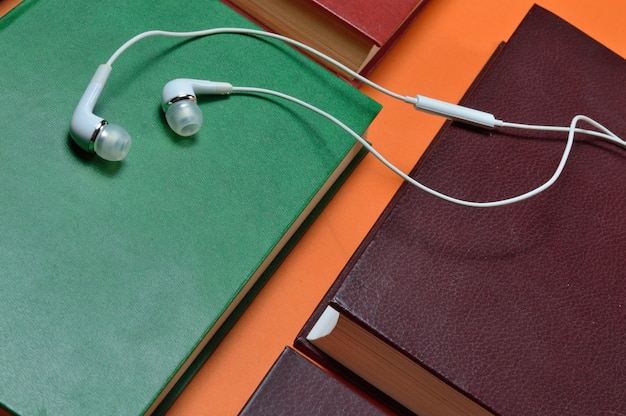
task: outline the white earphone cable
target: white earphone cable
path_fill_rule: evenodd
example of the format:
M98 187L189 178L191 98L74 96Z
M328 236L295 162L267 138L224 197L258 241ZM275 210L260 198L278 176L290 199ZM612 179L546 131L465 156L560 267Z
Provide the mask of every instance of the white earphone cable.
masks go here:
M566 163L573 144L574 134L579 133L591 135L609 141L626 148L626 142L599 123L583 115L578 115L573 118L569 127L553 126L545 126L505 122L496 118L493 127L548 131L568 132L568 138L560 161L552 177L542 185L526 193L515 197L489 202L480 202L466 201L443 194L428 187L418 182L406 174L386 159L364 139L338 119L317 107L299 99L286 94L264 88L244 87L233 87L233 92L268 94L287 100L311 110L336 124L364 146L371 153L387 167L406 181L426 192L450 202L471 207L492 207L510 204L524 200L540 193L552 185L559 177ZM118 57L131 46L141 40L153 36L182 37L201 37L218 34L239 34L269 37L277 39L297 47L327 62L365 84L383 93L401 101L414 105L418 109L433 112L419 107L417 98L398 94L375 83L348 68L334 59L298 41L276 34L258 30L239 28L214 28L214 29L186 32L176 32L156 30L144 32L135 36L119 47L109 59L106 64L111 66ZM585 121L601 131L593 131L576 127L580 121ZM460 108L461 107L439 102L444 105ZM494 117L487 113L488 117ZM459 119L454 117L447 118Z
M606 140L622 147L626 148L626 141L625 141L605 127L594 121L593 125L605 132L598 131L579 128L574 128L575 133L585 134ZM497 120L497 127L542 131L565 132L569 132L573 129L571 125L567 127L563 126L553 126L537 125L506 122ZM585 121L592 120L588 117L585 117Z
M489 202L478 202L468 201L452 197L430 188L410 177L390 162L358 134L335 117L313 105L299 99L283 93L263 88L247 87L233 87L232 93L255 93L272 95L287 100L304 107L326 118L337 125L359 142L383 164L406 181L424 191L432 195L453 203L470 207L478 207L483 208L507 205L527 199L542 192L552 185L559 177L566 163L573 144L574 135L577 131L588 132L595 134L596 132L579 129L575 126L581 121L585 121L606 133L601 135L602 138L609 138L619 144L624 145L625 143L602 125L586 116L580 115L573 118L569 128L556 128L556 132L565 129L569 132L564 152L554 173L550 179L540 186L524 194L515 197ZM513 125L509 123L503 123L506 127L525 128L525 125ZM529 126L534 129L543 130L542 126Z
M203 37L218 34L234 34L255 35L277 39L310 53L352 76L363 83L385 94L402 101L410 103L413 97L406 97L389 90L371 81L334 59L305 44L290 38L276 34L259 30L240 28L216 28L204 30L185 32L179 32L155 30L141 33L132 38L125 43L111 56L107 62L108 65L112 66L113 62L126 50L131 46L141 40L153 36L180 37Z

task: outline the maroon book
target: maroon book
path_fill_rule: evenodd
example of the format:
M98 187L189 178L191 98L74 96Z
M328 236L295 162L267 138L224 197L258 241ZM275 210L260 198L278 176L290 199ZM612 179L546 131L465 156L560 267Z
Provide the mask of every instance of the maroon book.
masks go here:
M225 3L266 29L298 40L332 57L354 71L365 75L370 72L395 42L400 34L406 29L425 2L424 0L238 0L221 0ZM337 73L337 68L330 66L324 61L319 61ZM342 75L353 78L339 71Z
M291 348L286 347L241 411L239 416L301 415L312 416L341 415L378 416L391 414L391 411L374 402L352 387L344 383L326 371L320 368Z
M626 149L589 136L577 135L567 166L554 185L534 198L498 208L470 208L448 203L404 183L296 340L296 347L334 371L350 374L338 361L419 414L588 415L626 414L626 270L624 263L626 240ZM604 124L620 137L626 137L626 60L543 8L534 6L510 39L464 97L461 104L491 112L505 121L566 126L575 115L585 114ZM410 175L433 189L467 200L490 201L525 193L546 181L553 173L564 149L566 134L504 130L490 132L447 122ZM338 327L358 336L353 340L329 330L330 336L348 342L342 347L329 347L318 334L316 344L332 350L326 353L306 339L328 305L339 313ZM414 383L408 391L398 393L398 380Z
M309 0L337 17L369 38L375 44L381 47L391 40L403 25L413 14L423 0Z

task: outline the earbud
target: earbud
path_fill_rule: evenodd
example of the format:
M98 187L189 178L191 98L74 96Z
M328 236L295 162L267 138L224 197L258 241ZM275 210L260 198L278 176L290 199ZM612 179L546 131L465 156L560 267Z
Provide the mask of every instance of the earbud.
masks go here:
M190 136L196 134L199 130L202 124L203 118L202 113L197 103L197 94L222 95L230 94L233 88L231 84L201 80L180 78L170 81L164 86L162 94L162 106L168 124L173 131L181 136Z
M124 129L119 126L109 123L104 119L93 114L93 110L112 68L110 65L103 64L99 66L73 113L70 128L70 135L78 146L89 152L94 152L104 159L111 161L119 161L125 158L131 146L131 137Z

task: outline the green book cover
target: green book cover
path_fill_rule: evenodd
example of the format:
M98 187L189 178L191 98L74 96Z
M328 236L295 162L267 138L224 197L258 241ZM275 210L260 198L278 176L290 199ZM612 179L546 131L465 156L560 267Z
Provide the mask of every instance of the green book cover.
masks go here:
M253 27L250 23L216 0L139 2L116 0L105 2L27 0L0 20L0 284L3 290L0 305L0 407L21 415L136 415L152 411L203 349L233 310L256 283L264 280L292 242L295 230L355 155L355 140L330 122L300 107L277 98L247 94L199 99L205 122L198 135L184 139L169 131L160 107L161 88L173 78L199 78L278 90L309 101L336 116L359 133L364 132L381 107L292 48L272 39L226 34L193 39L152 37L137 43L117 59L94 113L124 127L134 139L129 155L122 163L108 162L81 152L68 136L71 114L99 64L104 63L118 47L138 33L153 29L188 31L219 27Z

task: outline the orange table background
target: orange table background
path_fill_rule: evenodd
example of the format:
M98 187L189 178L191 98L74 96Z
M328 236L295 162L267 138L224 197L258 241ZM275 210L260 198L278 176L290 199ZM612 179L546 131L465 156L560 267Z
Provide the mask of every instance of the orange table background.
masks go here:
M292 345L294 338L388 202L400 184L400 180L368 154L347 181L198 373L169 410L168 416L209 414L214 415L234 415L241 409L285 346ZM533 4L533 0L430 0L408 29L370 77L375 82L404 95L420 94L457 103L501 40L507 40ZM417 112L408 106L364 87L364 92L383 104L384 108L372 125L368 137L378 150L405 171L411 169L443 123L442 119ZM539 4L573 24L622 56L626 58L626 0L537 0ZM533 120L509 120L529 122Z

